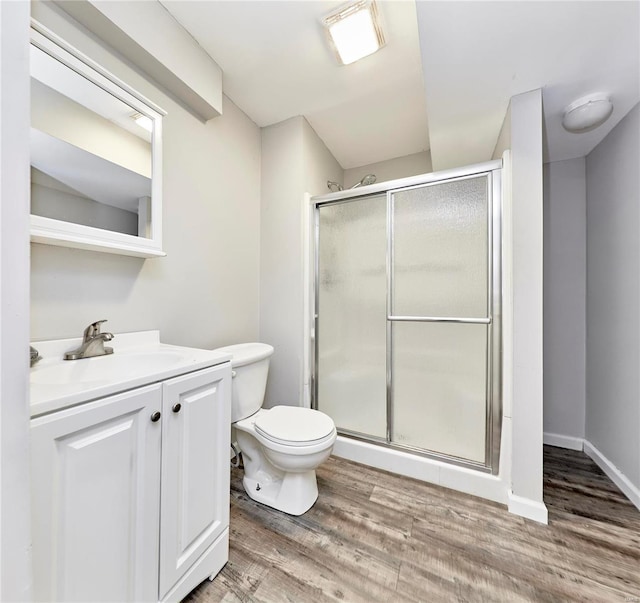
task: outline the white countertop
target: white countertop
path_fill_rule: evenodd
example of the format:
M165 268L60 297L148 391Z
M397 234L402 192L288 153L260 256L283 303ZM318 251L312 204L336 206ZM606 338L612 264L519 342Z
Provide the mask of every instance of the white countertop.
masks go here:
M30 399L31 417L41 415L131 389L168 379L183 374L202 369L229 361L232 356L217 351L177 346L160 343L159 331L144 331L135 333L115 334L114 339L105 345L114 349L114 354L85 359L65 361L63 357L65 352L76 348L82 343L82 338L34 342L32 344L43 358L31 370Z

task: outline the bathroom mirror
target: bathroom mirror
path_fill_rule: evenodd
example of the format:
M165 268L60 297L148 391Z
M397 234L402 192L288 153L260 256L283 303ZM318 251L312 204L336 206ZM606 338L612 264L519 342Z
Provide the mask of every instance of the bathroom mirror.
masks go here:
M31 84L31 241L143 257L162 256L161 227L161 140L162 118L165 112L35 21L32 20L30 62Z

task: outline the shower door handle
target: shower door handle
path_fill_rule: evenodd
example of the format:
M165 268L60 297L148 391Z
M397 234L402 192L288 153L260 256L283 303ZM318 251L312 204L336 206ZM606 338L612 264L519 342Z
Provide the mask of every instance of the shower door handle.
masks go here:
M471 324L492 324L492 317L482 318L443 317L419 316L398 316L392 315L387 317L387 321L408 322L433 322L448 323Z

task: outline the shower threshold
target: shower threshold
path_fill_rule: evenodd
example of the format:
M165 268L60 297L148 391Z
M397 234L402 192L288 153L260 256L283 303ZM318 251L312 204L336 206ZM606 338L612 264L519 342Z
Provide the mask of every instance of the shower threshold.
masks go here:
M422 451L415 451L384 442L375 442L349 435L339 434L333 450L333 455L347 460L384 470L402 476L415 479L462 492L503 504L508 504L508 496L509 486L503 474L494 475L484 466L471 468L467 465L457 464L455 459L435 455Z

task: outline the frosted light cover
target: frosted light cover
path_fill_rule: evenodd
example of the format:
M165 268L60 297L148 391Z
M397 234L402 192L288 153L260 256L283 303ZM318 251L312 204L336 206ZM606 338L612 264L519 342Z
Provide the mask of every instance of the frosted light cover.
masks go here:
M488 311L488 177L484 175L393 193L394 218L392 314L402 316L485 318Z
M320 207L319 239L318 344L318 409L332 417L338 428L381 438L386 438L386 194L350 202Z
M359 0L346 6L342 6L323 19L322 21L328 32L330 42L334 49L340 63L348 65L375 52L385 44L384 36L379 18L376 4L374 0Z

